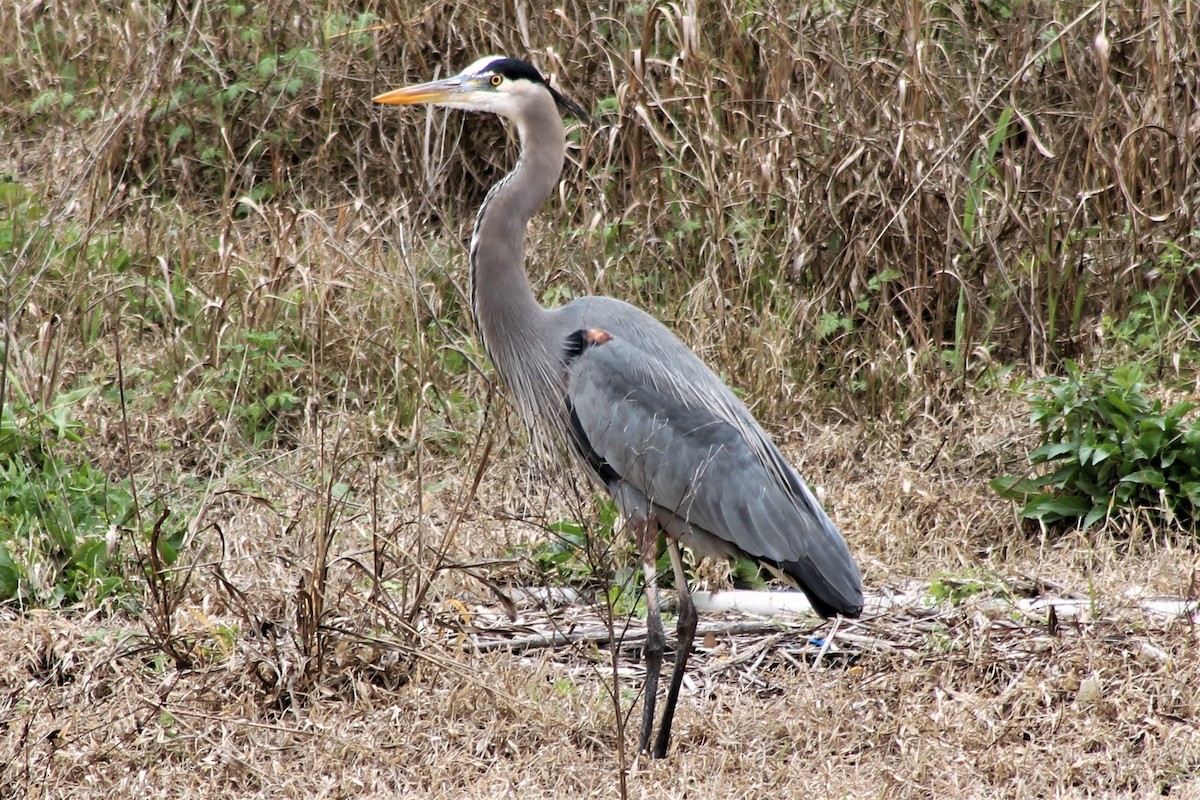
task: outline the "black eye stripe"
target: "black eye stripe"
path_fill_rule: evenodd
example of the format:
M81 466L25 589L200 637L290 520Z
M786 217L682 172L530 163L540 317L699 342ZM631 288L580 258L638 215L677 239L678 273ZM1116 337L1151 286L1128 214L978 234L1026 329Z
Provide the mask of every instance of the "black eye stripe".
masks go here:
M495 74L492 79L493 85L498 85L495 81L497 77L513 80L524 79L535 83L546 84L546 80L536 68L526 62L511 58L502 58L492 61L486 69Z
M497 78L515 81L524 80L545 86L560 108L574 115L581 121L586 122L590 120L588 113L579 105L565 97L551 86L540 72L528 63L517 59L502 57L493 60L476 73L491 73L489 81L493 87L498 87Z

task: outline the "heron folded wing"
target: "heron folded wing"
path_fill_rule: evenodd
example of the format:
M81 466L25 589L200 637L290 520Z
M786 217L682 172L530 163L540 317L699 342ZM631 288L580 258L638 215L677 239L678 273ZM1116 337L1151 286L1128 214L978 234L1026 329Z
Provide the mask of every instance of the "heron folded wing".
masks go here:
M639 491L655 508L668 512L684 523L728 542L737 549L792 576L811 596L817 609L854 615L862 608L861 580L843 539L794 471L778 456L779 463L764 462L760 454L764 442L749 442L741 429L700 397L670 382L666 365L619 338L582 351L568 368L568 395L577 432L615 478ZM790 480L780 480L780 465L788 471ZM763 435L767 448L775 449ZM668 528L670 519L659 519Z

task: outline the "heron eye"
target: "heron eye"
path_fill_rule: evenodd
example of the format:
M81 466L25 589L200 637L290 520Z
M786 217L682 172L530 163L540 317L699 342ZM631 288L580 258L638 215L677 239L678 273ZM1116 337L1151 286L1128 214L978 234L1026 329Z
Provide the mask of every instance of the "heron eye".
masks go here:
M493 87L497 87L502 84L504 80L503 76L497 74L490 77L490 83Z

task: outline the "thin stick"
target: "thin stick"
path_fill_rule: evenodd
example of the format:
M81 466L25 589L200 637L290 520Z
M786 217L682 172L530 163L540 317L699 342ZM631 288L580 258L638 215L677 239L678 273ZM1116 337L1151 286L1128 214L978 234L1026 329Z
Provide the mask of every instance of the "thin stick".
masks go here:
M579 644L584 643L602 645L610 644L614 637L606 628L566 633L559 632L506 639L500 639L476 642L466 641L461 645L464 650L482 652L506 649L517 652L533 649ZM698 626L697 635L736 635L777 632L787 627L777 622L744 622L721 623ZM628 632L618 637L621 647L628 648L638 646L645 641L648 632L644 631Z

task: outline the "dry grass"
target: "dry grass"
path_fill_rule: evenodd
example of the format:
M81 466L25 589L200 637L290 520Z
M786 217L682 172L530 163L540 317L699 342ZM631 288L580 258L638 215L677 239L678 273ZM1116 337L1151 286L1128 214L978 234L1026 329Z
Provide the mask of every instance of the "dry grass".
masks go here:
M959 455L949 455L929 429L882 440L855 426L837 426L793 451L826 489L830 506L859 555L872 592L913 588L913 578L980 581L982 593L928 610L906 604L841 630L870 640L841 642L858 660L831 659L818 672L780 652L789 640L771 642L758 660L731 670L722 666L771 637L721 637L697 655L670 760L629 764L629 797L854 796L925 797L935 794L967 797L1200 796L1200 662L1195 625L1144 611L1137 599L1188 594L1200 562L1193 550L1101 537L1030 541L1013 522L1011 509L969 478L1014 437L994 424L1013 408L957 409L957 421L929 427L949 437ZM330 559L322 665L313 669L296 626L315 522L285 520L263 503L228 498L208 511L223 532L224 557L204 562L173 616L172 635L188 644L186 668L165 657L134 615L8 614L1 651L3 783L18 796L394 796L527 797L618 796L619 749L606 651L576 648L476 654L460 647L464 635L503 617L491 594L456 570L443 576L407 633L396 610L403 593L377 598L367 580L373 523L360 518L341 523ZM518 511L545 494L508 489L489 479L458 530L452 560L504 557L502 542L527 540L537 532L492 515ZM1081 617L1062 616L1052 636L1044 612L1021 613L1001 580L1085 600ZM431 542L456 516L466 475L453 475L427 498L424 539ZM259 490L280 508L304 509L308 492L280 477ZM637 710L638 652L625 650L620 661L622 708ZM494 463L491 477L519 471L515 458ZM484 571L499 581L515 567L498 562ZM526 604L517 631L543 616ZM383 496L380 504L405 508L403 496ZM561 511L561 501L543 499L542 513ZM603 620L602 605L579 611Z
M1084 534L1031 530L986 482L1014 470L1035 439L1012 384L1068 358L1149 360L1166 392L1195 394L1200 250L1196 9L1184 1L1131 6L979 3L865 5L711 2L603 9L585 3L497 16L458 6L366 3L354 19L333 6L219 3L114 5L18 3L0 18L0 37L15 43L0 72L0 223L5 367L0 404L46 408L70 389L94 389L70 407L86 424L77 442L36 431L40 448L134 490L129 514L103 522L107 564L124 588L106 596L96 581L56 610L0 611L0 797L612 796L648 797L1200 796L1200 661L1194 620L1147 613L1139 601L1160 595L1196 601L1199 559L1187 533L1136 526ZM599 117L592 129L576 129L562 190L532 227L530 269L548 303L586 292L613 293L655 310L738 387L825 497L875 592L979 590L931 608L909 602L842 631L842 656L811 669L791 646L809 633L720 639L701 652L680 712L676 750L664 764L633 759L619 723L638 701L637 652L604 648L478 653L461 644L502 611L493 588L545 579L528 553L555 520L594 520L592 501L532 466L464 312L463 242L481 194L513 158L511 140L494 121L461 115L379 114L365 101L382 88L461 66L483 51L528 54ZM27 535L2 540L17 554L40 558L41 603L51 607L61 556ZM1085 614L1057 620L1025 608L1022 591L1084 600ZM622 569L620 543L593 556L602 581ZM1131 332L1112 322L1153 306L1159 316ZM164 540L180 545L179 561L158 558ZM600 601L572 612L607 620ZM759 647L753 665L723 667ZM6 500L0 526L20 519Z
M5 630L5 651L13 654L4 673L32 685L23 698L36 713L22 713L7 738L22 745L4 773L18 796L176 796L180 797L343 796L583 797L616 795L611 725L602 687L575 674L563 690L560 665L548 658L451 657L454 668L422 669L406 687L383 689L361 680L342 694L279 716L254 703L255 685L238 658L199 672L153 674L93 626L55 619ZM1065 634L1040 652L1010 652L964 612L954 630L956 648L904 657L877 656L848 671L799 672L771 659L758 668L759 687L743 687L730 680L707 681L682 709L678 751L668 762L635 764L628 779L633 797L721 797L800 796L814 792L838 796L967 797L1197 796L1196 769L1198 753L1195 641L1187 630L1142 619L1132 633L1119 624L1086 626L1084 635ZM1137 655L1140 642L1150 642L1168 654L1163 662Z

